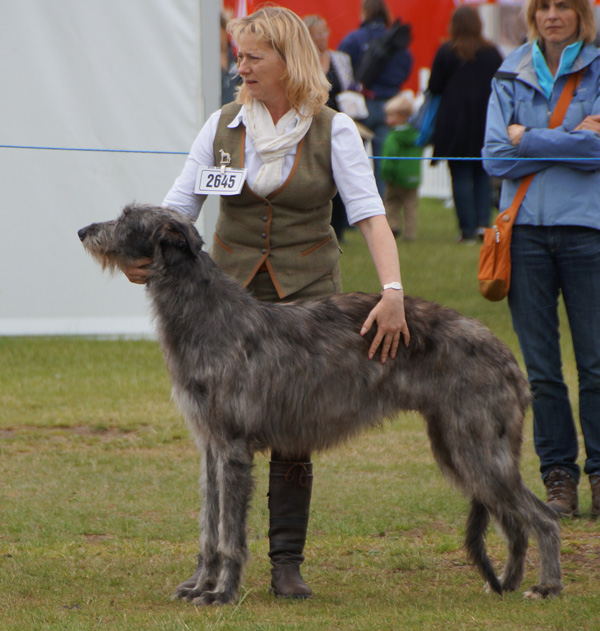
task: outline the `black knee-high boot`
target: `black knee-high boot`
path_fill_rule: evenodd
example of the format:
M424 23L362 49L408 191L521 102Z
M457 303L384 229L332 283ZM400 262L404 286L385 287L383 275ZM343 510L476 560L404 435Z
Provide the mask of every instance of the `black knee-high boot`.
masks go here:
M274 595L290 598L310 598L312 593L300 574L300 566L304 560L303 552L307 531L313 478L311 462L287 462L271 461L269 480L269 509L270 513L269 532L270 549L269 554L272 566L272 576L271 587Z

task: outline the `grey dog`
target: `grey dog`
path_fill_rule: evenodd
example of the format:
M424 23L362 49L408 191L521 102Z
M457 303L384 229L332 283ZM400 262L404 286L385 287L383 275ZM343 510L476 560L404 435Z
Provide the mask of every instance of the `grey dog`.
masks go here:
M159 339L173 384L173 393L202 453L201 570L195 582L184 582L175 595L198 605L231 603L236 599L246 555L246 518L253 488L252 473L253 453L272 448L287 456L327 449L405 410L416 410L424 417L434 456L443 474L471 500L464 547L494 593L516 590L522 582L530 530L538 544L541 558L539 582L524 594L532 599L556 595L561 592L560 532L556 515L526 487L518 471L524 415L530 401L529 387L512 353L485 326L450 309L406 295L405 314L411 334L409 347L401 345L395 359L384 363L366 358L373 333L360 336L361 325L381 296L375 294L353 293L285 304L261 303L219 269L202 249L203 241L192 223L176 212L151 206L130 205L118 219L81 228L78 235L89 253L112 272L140 258L151 257L147 289L155 314ZM501 578L497 578L485 548L485 536L491 517L506 536L509 556Z

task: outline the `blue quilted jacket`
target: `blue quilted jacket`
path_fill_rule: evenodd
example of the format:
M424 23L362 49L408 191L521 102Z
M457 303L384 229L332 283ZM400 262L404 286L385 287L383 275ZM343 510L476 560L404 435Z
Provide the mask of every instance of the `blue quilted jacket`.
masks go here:
M485 143L483 150L484 166L489 174L503 179L500 210L506 209L512 201L522 177L533 172L537 173L528 190L516 220L517 224L543 226L566 225L584 226L600 229L600 136L590 131L573 131L586 115L600 114L600 51L593 45L584 46L569 72L576 72L585 68L585 73L568 109L562 126L552 130L547 127L550 116L560 95L568 75L558 76L549 100L539 86L532 60L531 44L525 44L509 55L503 63L493 81L487 116ZM513 146L508 139L507 128L512 123L524 125L526 129L518 146ZM519 159L547 157L548 161Z

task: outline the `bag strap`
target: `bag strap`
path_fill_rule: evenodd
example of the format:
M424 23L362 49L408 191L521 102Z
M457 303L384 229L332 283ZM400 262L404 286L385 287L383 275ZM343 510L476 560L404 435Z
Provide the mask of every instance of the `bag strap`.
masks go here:
M578 72L570 75L567 80L551 116L548 127L554 129L562 124L568 108L583 76L584 70Z
M579 84L584 74L584 70L569 75L567 80L551 116L548 127L554 129L562 124L564 117ZM514 224L519 209L526 193L536 173L532 173L524 177L521 181L511 205L504 211L499 216L496 221L498 224L498 219L502 216L501 220L508 229Z

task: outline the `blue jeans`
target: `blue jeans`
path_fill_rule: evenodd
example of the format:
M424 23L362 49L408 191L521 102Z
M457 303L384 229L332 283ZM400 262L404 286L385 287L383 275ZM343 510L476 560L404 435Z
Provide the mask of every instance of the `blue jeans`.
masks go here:
M452 183L453 198L461 234L466 239L475 239L477 227L487 227L489 223L492 201L492 192L491 177L484 171L481 160L465 161L448 160Z
M511 246L512 266L511 285L508 299L514 326L524 359L533 396L534 430L535 449L540 459L540 469L543 479L555 467L561 467L579 480L581 471L577 463L578 448L576 428L562 369L559 326L558 301L561 291L567 312L579 378L579 414L586 452L584 472L588 474L600 474L600 230L571 226L542 227L538 226L515 226Z

